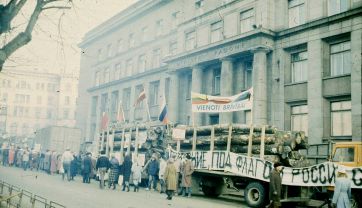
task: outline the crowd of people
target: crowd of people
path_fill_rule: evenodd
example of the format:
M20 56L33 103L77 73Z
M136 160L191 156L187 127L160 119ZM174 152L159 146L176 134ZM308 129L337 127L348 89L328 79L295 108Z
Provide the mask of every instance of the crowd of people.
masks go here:
M191 178L194 168L191 160L191 156L187 155L183 158L169 157L168 155L152 154L151 158L144 164L139 161L132 159L130 154L126 154L119 158L112 154L108 158L103 151L97 158L90 153L76 153L67 148L63 153L59 153L54 150L47 150L44 152L37 151L33 149L4 145L0 150L0 161L4 167L16 167L23 168L25 172L29 169L33 171L43 171L48 174L53 175L61 175L63 180L72 181L76 175L82 175L82 183L91 183L91 179L99 181L99 187L104 190L106 186L110 189L116 189L118 184L121 186L121 190L129 192L133 184L133 191L138 192L142 186L147 191L158 191L162 194L166 194L169 201L173 196L181 194L182 196L191 197Z

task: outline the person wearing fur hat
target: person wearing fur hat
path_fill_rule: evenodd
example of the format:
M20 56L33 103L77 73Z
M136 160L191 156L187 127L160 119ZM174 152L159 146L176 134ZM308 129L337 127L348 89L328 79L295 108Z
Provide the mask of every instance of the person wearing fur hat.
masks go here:
M270 205L267 207L276 208L281 207L281 201L280 203L281 193L281 186L282 188L281 178L280 174L282 170L282 165L280 162L276 162L275 164L274 162L274 168L271 172L270 174L269 193L269 198L271 201Z
M348 178L346 171L343 167L341 167L338 169L337 178L335 184L335 188L332 201L333 207L342 208L347 208L351 207L350 203L351 193L351 183L349 179Z

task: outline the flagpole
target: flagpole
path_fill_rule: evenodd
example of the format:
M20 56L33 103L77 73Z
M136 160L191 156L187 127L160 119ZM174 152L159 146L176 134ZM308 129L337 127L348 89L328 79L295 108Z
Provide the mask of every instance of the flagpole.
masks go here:
M145 103L146 101L146 108L149 121L151 121L150 110L149 112L149 107L148 102L146 97Z

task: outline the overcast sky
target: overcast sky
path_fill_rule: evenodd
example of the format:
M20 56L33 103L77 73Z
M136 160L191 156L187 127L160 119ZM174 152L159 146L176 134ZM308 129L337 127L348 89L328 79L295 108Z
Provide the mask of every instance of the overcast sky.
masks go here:
M68 10L49 10L41 15L39 20L32 34L34 39L28 44L14 53L6 63L4 68L4 72L13 69L36 69L42 71L58 73L64 70L68 73L73 72L78 73L80 61L80 50L77 45L80 43L86 32L87 32L129 6L138 0L73 0L74 6ZM24 25L26 18L31 11L31 7L23 9L18 20L13 26L19 26ZM1 4L5 0L0 0Z

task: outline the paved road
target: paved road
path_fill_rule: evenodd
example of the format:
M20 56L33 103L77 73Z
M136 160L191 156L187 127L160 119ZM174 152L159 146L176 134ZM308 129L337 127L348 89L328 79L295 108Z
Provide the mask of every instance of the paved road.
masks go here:
M165 207L186 208L217 208L248 207L240 200L225 198L212 199L201 196L194 196L190 198L187 198L179 196L174 197L172 201L166 200L166 195L142 189L138 193L130 192L122 192L119 187L114 191L109 189L101 190L98 188L98 184L95 180L90 184L83 184L81 181L81 177L77 176L75 180L70 182L62 181L60 175L48 175L42 172L27 171L17 168L12 168L0 166L0 179L8 183L25 189L33 193L44 197L64 205L69 208L120 208L161 208Z

